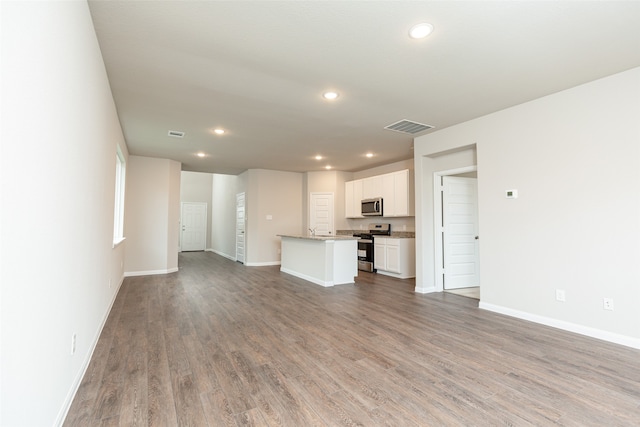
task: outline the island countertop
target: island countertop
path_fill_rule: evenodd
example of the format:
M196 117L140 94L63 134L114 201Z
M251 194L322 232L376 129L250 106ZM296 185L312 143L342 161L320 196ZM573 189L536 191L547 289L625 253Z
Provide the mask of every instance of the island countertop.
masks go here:
M335 240L359 240L359 237L348 236L340 235L320 235L316 236L302 235L295 235L279 234L276 236L282 237L299 239L312 240L322 241Z

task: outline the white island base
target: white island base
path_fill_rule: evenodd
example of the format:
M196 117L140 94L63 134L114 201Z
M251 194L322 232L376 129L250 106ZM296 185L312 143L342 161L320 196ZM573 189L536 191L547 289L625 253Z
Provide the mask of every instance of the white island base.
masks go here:
M357 238L349 236L298 236L280 235L282 242L281 255L281 271L322 286L328 287L336 285L353 283L358 273L357 266Z

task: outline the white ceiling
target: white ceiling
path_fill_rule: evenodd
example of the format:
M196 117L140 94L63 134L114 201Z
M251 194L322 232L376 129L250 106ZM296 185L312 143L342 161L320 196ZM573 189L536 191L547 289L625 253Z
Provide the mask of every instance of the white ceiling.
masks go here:
M413 136L382 129L397 120L407 119L435 126L431 132L608 75L640 66L640 1L468 1L161 1L88 1L130 154L171 159L182 162L183 170L235 174L253 168L298 171L322 170L329 164L336 170L356 171L412 157ZM424 40L414 40L407 37L409 27L420 22L430 22L435 32ZM327 89L336 89L341 96L331 103L320 96ZM187 132L183 140L166 136L169 130ZM216 126L228 130L222 137L211 133ZM206 158L195 157L196 152L206 152ZM531 126L545 126L532 118ZM314 159L316 153L325 157L321 162Z

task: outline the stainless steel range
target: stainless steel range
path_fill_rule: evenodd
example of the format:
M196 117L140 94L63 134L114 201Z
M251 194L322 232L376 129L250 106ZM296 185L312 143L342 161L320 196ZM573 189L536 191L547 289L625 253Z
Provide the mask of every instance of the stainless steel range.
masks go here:
M378 223L369 224L367 232L355 233L352 235L355 237L359 237L358 244L358 269L364 271L371 272L375 272L374 265L374 250L373 235L391 235L390 224Z

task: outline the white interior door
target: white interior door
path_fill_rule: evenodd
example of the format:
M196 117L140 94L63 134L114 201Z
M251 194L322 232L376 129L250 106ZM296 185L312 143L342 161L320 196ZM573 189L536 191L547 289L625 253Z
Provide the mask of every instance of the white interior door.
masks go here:
M204 251L206 247L207 217L207 203L183 202L181 205L181 251Z
M245 211L245 192L236 194L236 259L238 262L245 263L245 240L246 236L245 229L246 224Z
M479 272L478 235L477 178L470 178L443 176L443 230L444 272L444 289L454 289L479 286L480 282Z
M310 193L310 211L309 228L315 229L315 235L334 235L334 193Z

